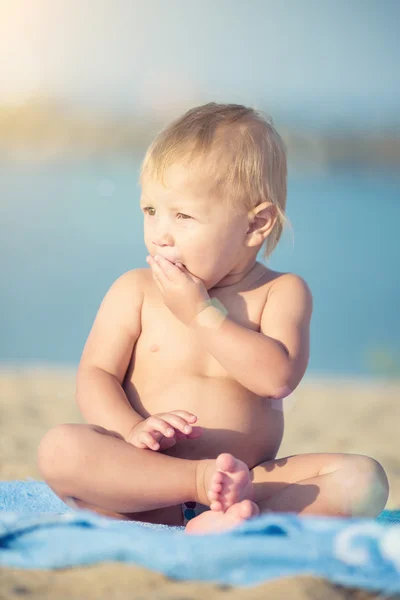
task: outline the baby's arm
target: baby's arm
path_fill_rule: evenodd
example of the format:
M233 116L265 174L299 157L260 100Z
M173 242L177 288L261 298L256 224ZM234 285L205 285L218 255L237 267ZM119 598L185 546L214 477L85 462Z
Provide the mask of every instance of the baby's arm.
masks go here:
M130 432L143 418L132 408L122 387L123 380L136 342L141 332L141 309L143 298L143 288L140 270L132 270L121 275L112 285L104 297L85 345L77 372L76 387L76 401L81 412L86 421L120 433L125 438Z
M306 282L300 276L290 273L286 273L277 279L271 289L263 311L260 326L260 332L277 342L284 351L287 358L287 363L285 371L284 387L288 389L282 394L286 396L298 386L304 375L308 365L310 350L310 325L313 307L312 294Z
M307 366L309 355L309 331L312 308L312 295L305 281L299 276L288 273L278 278L270 290L263 312L259 332L247 328L226 317L221 319L221 315L213 315L212 312L218 313L218 308L209 306L194 319L190 327L196 335L199 342L237 381L257 395L265 397L280 398L287 396L296 388L303 376Z

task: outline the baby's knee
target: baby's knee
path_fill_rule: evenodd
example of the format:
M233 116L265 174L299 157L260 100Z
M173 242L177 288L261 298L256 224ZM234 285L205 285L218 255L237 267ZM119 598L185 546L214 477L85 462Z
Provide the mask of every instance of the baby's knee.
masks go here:
M79 461L79 457L81 450L79 443L79 438L80 428L89 426L71 423L54 426L44 435L40 442L37 454L37 466L40 474L47 483L64 479L69 473L74 472Z
M362 455L350 455L348 462L348 468L346 472L346 483L347 489L351 490L352 503L351 510L351 516L358 517L374 517L378 516L385 506L387 502L389 493L389 482L385 471L382 465L376 460L368 456Z

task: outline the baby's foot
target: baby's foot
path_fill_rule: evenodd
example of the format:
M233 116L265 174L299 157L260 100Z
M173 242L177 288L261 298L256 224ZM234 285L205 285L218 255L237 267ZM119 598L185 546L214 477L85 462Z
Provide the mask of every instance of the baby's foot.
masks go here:
M209 510L190 520L186 526L185 533L191 534L212 533L225 530L230 529L238 525L243 521L259 515L260 511L258 506L250 500L244 500L229 507L225 512L221 511Z
M233 505L246 499L254 500L254 488L250 476L250 472L246 464L228 453L224 453L217 457L215 467L206 473L205 482L207 496L210 502L210 508L214 511L225 511Z

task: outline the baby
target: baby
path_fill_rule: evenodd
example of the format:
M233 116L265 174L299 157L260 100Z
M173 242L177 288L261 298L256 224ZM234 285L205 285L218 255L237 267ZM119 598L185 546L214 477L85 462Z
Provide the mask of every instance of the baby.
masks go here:
M134 269L121 275L111 286L101 304L87 340L77 372L76 401L87 424L64 424L54 427L42 438L38 452L38 471L53 491L65 502L116 518L186 526L186 532L195 534L225 530L259 514L272 511L341 516L378 516L388 500L388 482L384 469L375 459L359 454L314 453L276 458L284 431L283 400L299 385L308 365L312 295L306 282L299 275L271 270L256 259L261 247L267 259L280 239L285 222L287 164L284 143L270 121L254 109L239 105L211 103L193 108L162 131L151 144L143 161L140 180L148 268Z

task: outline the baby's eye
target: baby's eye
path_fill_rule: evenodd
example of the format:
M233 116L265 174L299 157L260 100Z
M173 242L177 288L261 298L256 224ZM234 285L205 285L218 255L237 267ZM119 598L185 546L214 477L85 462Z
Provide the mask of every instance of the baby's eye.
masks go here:
M151 216L154 216L154 212L152 213L148 212L150 211L154 211L156 210L152 207L145 207L144 206L143 211L148 213L150 217ZM183 219L184 220L190 219L193 217L184 214L182 213L178 213L178 219L180 215Z
M152 207L144 207L143 210L144 212L152 210L154 210L154 208ZM149 215L152 216L154 215Z

